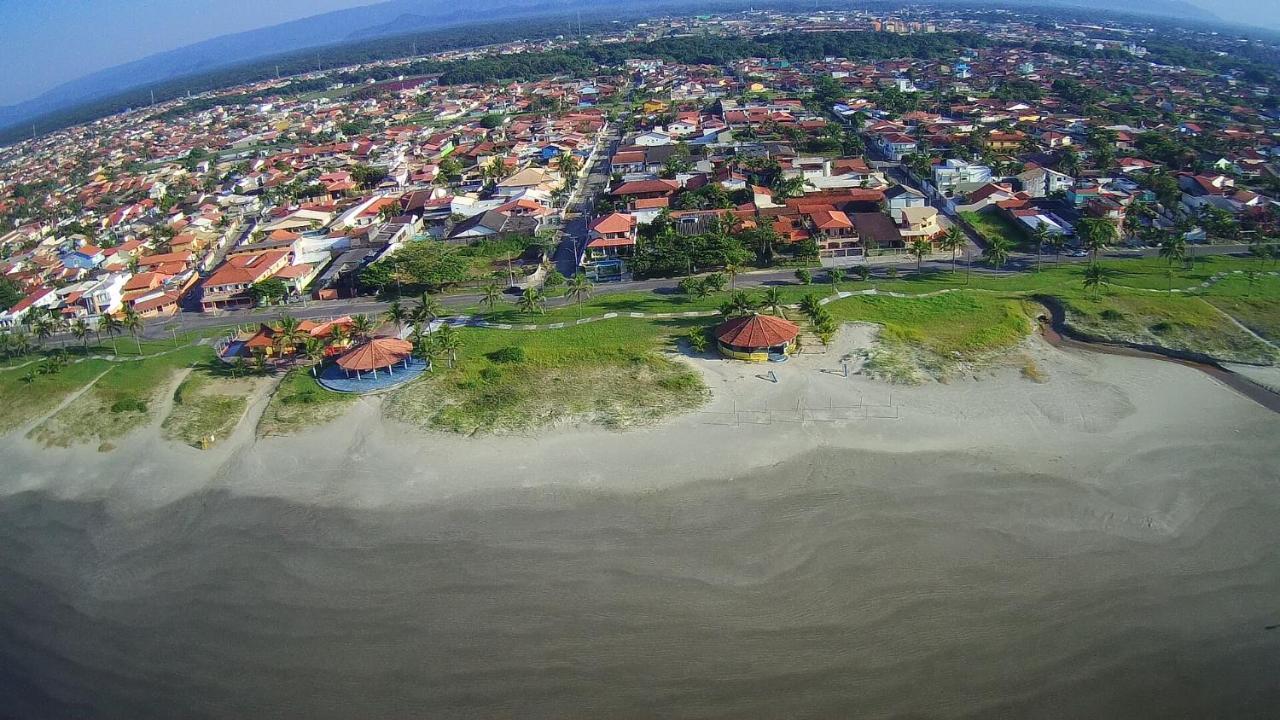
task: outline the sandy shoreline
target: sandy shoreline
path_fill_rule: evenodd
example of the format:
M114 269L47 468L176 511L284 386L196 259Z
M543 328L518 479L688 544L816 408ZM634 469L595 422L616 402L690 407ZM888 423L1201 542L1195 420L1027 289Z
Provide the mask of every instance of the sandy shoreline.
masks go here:
M1002 367L981 371L981 377L905 388L842 373L842 358L869 344L871 328L850 325L826 354L800 356L783 365L758 366L715 359L695 360L714 396L703 409L650 426L621 432L579 425L528 435L468 438L424 431L381 418L378 398L363 398L340 420L290 437L255 439L253 429L266 401L260 398L230 439L205 452L161 440L155 424L122 439L113 453L98 453L91 447L47 450L16 432L0 440L0 453L10 470L0 482L0 495L41 488L63 498L104 499L124 507L156 507L202 490L223 489L246 496L277 497L307 503L369 508L435 502L446 498L504 488L570 485L623 492L650 490L702 479L730 477L785 463L788 458L820 448L892 453L966 453L990 458L994 467L1043 469L1064 465L1086 473L1100 473L1113 458L1191 443L1257 443L1280 450L1280 419L1199 372L1169 363L1057 350L1034 337ZM1047 376L1044 382L1029 381L1018 369L1029 357Z
M1034 340L1009 363L972 379L902 388L838 373L839 352L774 366L778 384L755 377L770 368L699 360L715 398L704 410L631 432L570 427L534 436L464 439L382 421L376 399L361 399L344 420L289 438L253 438L259 400L233 438L206 452L160 440L158 425L129 435L116 451L47 450L17 435L0 441L0 592L0 693L14 717L189 718L262 717L350 718L774 717L1269 717L1280 698L1275 598L1280 596L1280 418L1192 368L1151 360L1060 351ZM1044 383L1023 378L1024 351L1045 374ZM867 339L855 327L841 337L849 350Z

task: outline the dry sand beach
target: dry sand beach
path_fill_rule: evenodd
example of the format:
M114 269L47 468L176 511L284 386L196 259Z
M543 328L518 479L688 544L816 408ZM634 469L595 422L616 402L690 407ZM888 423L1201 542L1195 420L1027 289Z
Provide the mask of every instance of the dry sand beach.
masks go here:
M1054 349L1035 339L1023 350L1044 376L1040 383L1023 376L1025 360L948 384L897 387L841 372L840 357L867 344L869 328L844 329L834 351L770 367L697 359L715 397L703 410L626 433L574 426L529 436L474 438L433 435L381 419L377 398L362 398L343 420L292 437L255 439L251 421L207 453L163 441L154 427L130 435L112 452L42 449L16 432L0 440L0 665L0 715L55 717L1269 717L1279 704L1280 618L1280 418L1195 370L1169 363Z

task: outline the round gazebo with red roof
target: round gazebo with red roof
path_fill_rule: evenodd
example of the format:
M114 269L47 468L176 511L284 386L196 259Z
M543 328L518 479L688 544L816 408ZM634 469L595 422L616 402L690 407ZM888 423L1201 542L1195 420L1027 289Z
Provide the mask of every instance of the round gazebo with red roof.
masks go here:
M413 343L396 338L381 337L368 340L347 351L337 359L337 365L349 374L354 373L359 377L364 372L372 372L376 379L378 369L384 369L391 375L396 365L407 365L413 353Z
M797 350L796 339L800 330L796 324L782 318L761 314L753 314L730 319L713 330L719 351L727 357L756 362L766 362L772 357L783 358Z

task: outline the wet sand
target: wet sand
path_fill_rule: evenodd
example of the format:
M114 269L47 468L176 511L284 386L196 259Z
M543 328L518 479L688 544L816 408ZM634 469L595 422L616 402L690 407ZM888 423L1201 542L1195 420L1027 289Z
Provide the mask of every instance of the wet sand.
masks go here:
M1280 696L1280 602L1280 418L1195 370L1167 363L1063 352L1034 343L1026 350L1049 379L1035 384L1011 368L945 385L897 388L838 373L840 352L777 366L778 384L755 377L765 368L700 360L716 399L702 412L628 433L568 428L534 436L474 440L430 435L379 420L376 401L362 400L345 421L295 437L255 440L248 429L206 454L138 433L110 455L85 448L47 452L13 435L0 441L0 585L0 717L88 717L1269 717ZM866 343L864 329L841 334L847 349Z

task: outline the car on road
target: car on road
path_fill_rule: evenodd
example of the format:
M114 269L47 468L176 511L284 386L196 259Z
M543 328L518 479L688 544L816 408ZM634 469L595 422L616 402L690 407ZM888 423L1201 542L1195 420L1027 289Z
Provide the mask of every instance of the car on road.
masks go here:
M1076 257L1076 258L1088 256L1088 252L1082 249L1073 249L1065 254L1069 257Z

